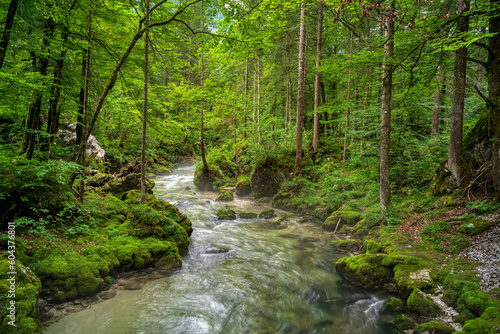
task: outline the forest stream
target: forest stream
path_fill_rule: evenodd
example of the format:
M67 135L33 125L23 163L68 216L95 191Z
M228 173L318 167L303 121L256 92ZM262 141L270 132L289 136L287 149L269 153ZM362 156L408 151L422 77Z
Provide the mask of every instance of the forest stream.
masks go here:
M214 201L215 193L198 191L193 184L194 164L177 167L170 175L156 177L155 192L157 196L175 205L192 220L194 229L188 254L184 256L182 269L169 276L149 282L139 290L119 290L115 297L93 305L82 311L71 314L44 329L45 334L92 334L213 333L355 333L359 334L392 333L391 319L383 315L384 296L372 294L356 288L336 275L334 265L340 254L333 254L329 245L332 236L319 227L293 220L289 222L287 228L279 228L263 219L242 219L217 221L216 210L227 205L236 211L257 212L269 208L269 204L255 204L252 198L237 198L228 204Z

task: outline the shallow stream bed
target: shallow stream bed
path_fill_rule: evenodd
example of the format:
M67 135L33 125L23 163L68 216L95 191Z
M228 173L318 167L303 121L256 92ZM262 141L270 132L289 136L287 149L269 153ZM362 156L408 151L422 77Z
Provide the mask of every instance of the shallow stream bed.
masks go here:
M290 221L287 228L278 228L265 220L253 219L240 219L228 221L217 221L216 210L227 205L236 211L259 212L270 207L265 204L255 204L251 198L237 198L232 202L225 203L215 202L216 193L198 191L193 185L194 165L189 164L175 169L172 174L156 177L155 195L174 204L192 220L194 229L188 254L183 257L183 268L170 276L149 282L139 290L120 290L114 298L95 304L82 311L67 316L43 330L45 334L126 334L181 333L191 334L206 333L234 334L253 333L354 333L361 334L392 333L393 327L383 313L384 296L372 294L354 287L337 276L334 267L335 260L342 255L333 254L329 246L331 235L317 226Z

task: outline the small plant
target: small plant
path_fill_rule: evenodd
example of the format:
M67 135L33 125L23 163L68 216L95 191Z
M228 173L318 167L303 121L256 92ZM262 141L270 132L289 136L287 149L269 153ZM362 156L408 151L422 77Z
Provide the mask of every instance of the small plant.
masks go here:
M494 201L488 202L487 200L483 200L481 201L477 201L469 202L466 207L472 209L475 213L480 215L489 213L494 211L500 209L500 203L498 203Z

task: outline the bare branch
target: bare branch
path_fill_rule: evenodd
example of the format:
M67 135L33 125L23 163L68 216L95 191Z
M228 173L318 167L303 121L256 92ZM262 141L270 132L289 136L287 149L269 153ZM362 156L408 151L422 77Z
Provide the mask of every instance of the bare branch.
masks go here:
M469 61L474 62L481 65L486 68L488 68L488 63L483 61L480 61L480 60L469 57L464 58Z

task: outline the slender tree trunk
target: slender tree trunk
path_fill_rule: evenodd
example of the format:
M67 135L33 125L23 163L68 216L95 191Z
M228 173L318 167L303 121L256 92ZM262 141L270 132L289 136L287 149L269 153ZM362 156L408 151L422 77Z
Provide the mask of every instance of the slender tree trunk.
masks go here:
M77 112L76 136L76 141L77 147L80 147L81 141L84 136L83 131L83 122L84 104L85 88L85 84L83 84L80 89L79 100L79 108ZM82 65L82 72L81 74L84 79L86 72L87 65L88 67L87 60L87 50L83 50Z
M257 104L256 106L257 87L257 73L255 70L254 74L253 93L253 101L252 120L252 124L253 122L252 129L252 134L255 134L256 120L255 116L256 114L256 110Z
M440 115L442 107L441 103L442 97L441 99L442 85L442 78L440 74L436 77L436 88L434 92L433 103L432 123L431 128L431 136L433 137L439 135Z
M300 174L302 167L301 165L302 161L302 152L303 118L305 99L305 35L306 31L305 26L305 4L302 0L301 5L300 36L299 39L299 50L298 73L297 108L297 118L296 122L297 126L296 133L296 148L295 171L296 176Z
M149 51L149 13L150 1L146 0L145 28L145 36L144 59L144 81L143 100L142 123L142 131L141 154L141 202L144 203L146 202L146 167L145 169L146 161L146 156L145 152L146 148L147 117L148 99L148 89ZM168 83L168 74L166 77L165 87Z
M244 102L244 114L243 121L244 125L243 136L244 139L248 137L246 132L247 128L247 105L248 85L248 73L249 69L248 60L248 56L246 59L245 69L244 88L244 97L245 101Z
M83 89L82 110L82 132L81 141L79 145L79 149L76 162L82 166L83 170L85 170L86 159L87 141L86 137L87 129L88 101L89 82L90 70L90 63L91 41L92 14L89 5L87 38L88 46L86 51L84 63L85 67L83 70L84 74L84 85ZM83 202L84 198L84 193L85 187L83 177L79 184L79 194L80 202Z
M449 151L448 158L448 168L455 179L458 187L462 180L460 163L462 158L463 122L464 103L465 95L466 67L467 47L462 47L456 51L455 56L453 91L451 110ZM468 31L469 21L469 16L464 16L459 18L457 28L460 33L464 33ZM458 9L460 15L468 9L468 3L464 0L458 0Z
M185 130L186 136L187 136L189 129L189 118L190 104L188 99L186 106L186 126ZM188 77L188 88L187 90L189 94L191 82L191 76L192 72L190 70Z
M200 58L201 66L201 100L200 105L201 103L200 110L201 110L200 115L200 146L202 158L203 168L204 173L208 173L209 170L206 158L204 142L204 94L203 96L204 88L204 38L202 42L201 55L201 60ZM202 18L202 22L201 27L202 33L204 30L204 4L201 0Z
M391 122L392 79L393 65L391 63L394 51L394 42L393 38L394 30L394 22L390 16L386 20L386 37L385 52L383 70L382 99L381 126L380 149L380 195L381 209L383 213L389 206L391 196L390 183L390 144ZM392 15L392 3L390 4L391 9L386 14Z
M349 65L348 72L347 98L346 99L347 103L346 112L345 126L344 133L343 159L343 165L345 165L347 150L348 130L349 126L350 106L349 108L350 97L351 75L351 65ZM351 30L350 37L350 60L352 60L352 55L353 37L353 33Z
M322 41L323 19L323 0L319 0L319 8L317 28L317 36L316 59L315 87L314 106L315 111L314 114L314 120L313 139L312 146L314 151L318 151L319 139L319 117L318 110L320 103L320 99L321 79L319 71L319 67L321 66L321 55Z
M6 56L8 44L9 44L11 31L13 27L15 15L18 5L18 0L11 0L7 13L7 15L2 35L0 41L0 71L2 67Z
M492 165L493 183L495 191L495 195L497 202L500 202L500 8L499 10L500 0L491 0L491 7L497 6L496 7L495 15L492 15L489 20L489 32L497 34L489 38L489 47L493 52L489 53L487 65L488 93L489 97L488 107L490 112L490 132L493 133L492 152Z
M258 94L257 101L257 119L258 139L258 144L260 144L261 140L261 136L260 117L261 97L261 59L260 50L259 48L258 57L258 62L257 83L257 96Z

